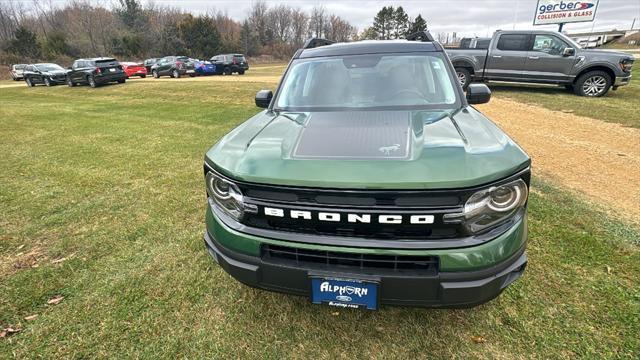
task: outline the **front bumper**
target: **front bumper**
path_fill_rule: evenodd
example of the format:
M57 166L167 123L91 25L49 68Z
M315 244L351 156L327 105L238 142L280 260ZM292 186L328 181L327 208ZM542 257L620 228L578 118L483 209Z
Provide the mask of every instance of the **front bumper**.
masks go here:
M632 76L630 75L626 76L617 76L615 79L613 86L614 87L624 86L629 84Z
M62 84L66 83L67 78L65 77L67 76L59 76L55 77L50 77L50 81L53 83L58 84Z
M527 263L525 251L526 239L526 222L524 218L504 234L480 246L459 249L428 251L409 251L341 248L322 246L320 241L315 248L333 251L373 251L379 253L411 254L426 253L438 256L440 260L440 270L435 274L417 274L378 272L374 270L328 269L331 274L343 278L375 278L379 284L380 304L435 307L472 307L486 302L496 297L509 285L522 275ZM247 285L267 290L293 294L310 297L310 274L319 270L276 261L262 256L261 249L263 244L274 244L310 248L307 244L294 243L248 235L229 228L207 208L207 230L204 236L206 248L217 263L234 278Z

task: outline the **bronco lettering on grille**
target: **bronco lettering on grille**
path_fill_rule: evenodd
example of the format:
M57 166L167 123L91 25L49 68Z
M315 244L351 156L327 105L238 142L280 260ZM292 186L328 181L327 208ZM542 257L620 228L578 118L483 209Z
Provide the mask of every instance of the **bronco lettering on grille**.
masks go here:
M358 214L350 213L344 214L333 212L316 212L300 210L287 210L278 208L264 207L264 214L268 216L279 217L288 217L292 219L297 219L310 220L315 219L319 221L330 222L341 222L346 215L346 221L350 223L371 223L373 219L381 224L403 224L407 219L410 224L434 224L434 215L406 215L384 214L373 216L370 214Z

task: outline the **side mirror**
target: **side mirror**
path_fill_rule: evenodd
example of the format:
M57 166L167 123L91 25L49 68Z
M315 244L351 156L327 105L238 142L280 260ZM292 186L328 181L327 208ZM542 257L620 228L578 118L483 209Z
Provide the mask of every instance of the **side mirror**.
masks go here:
M575 55L575 49L570 47L568 47L564 49L562 53L563 56L571 56Z
M258 91L255 97L255 103L257 107L263 108L267 108L272 100L273 94L271 90L262 90Z
M469 104L481 104L489 102L491 97L491 91L486 84L469 84L466 91L466 99Z

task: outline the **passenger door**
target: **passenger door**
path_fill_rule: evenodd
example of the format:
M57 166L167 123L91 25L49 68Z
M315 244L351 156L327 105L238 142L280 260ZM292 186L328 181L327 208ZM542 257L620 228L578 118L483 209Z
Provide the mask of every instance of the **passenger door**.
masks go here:
M166 75L170 73L172 64L173 64L173 58L163 58L159 67L159 73L163 75Z
M214 56L211 61L214 66L214 71L217 73L221 73L223 68L222 62L221 60L221 56Z
M165 71L165 67L167 62L167 59L165 58L161 58L155 65L155 69L159 75L163 75Z
M35 68L33 65L30 65L26 66L23 72L23 78L26 80L28 77L32 83L36 83L35 74Z
M488 56L485 75L489 80L523 80L525 62L527 57L530 46L531 36L528 34L508 33L506 34L499 34L497 40L490 50Z
M566 56L563 55L564 49L571 47L570 45L558 37L550 34L538 34L534 36L531 48L527 56L524 75L527 80L534 82L565 82L573 79L569 75L576 61L576 55Z

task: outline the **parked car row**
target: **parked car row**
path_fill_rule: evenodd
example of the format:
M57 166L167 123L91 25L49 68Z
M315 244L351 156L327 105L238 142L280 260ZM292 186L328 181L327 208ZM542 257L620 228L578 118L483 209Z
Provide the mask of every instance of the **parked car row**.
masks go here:
M94 87L111 82L124 83L128 77L123 67L116 59L110 58L89 58L75 60L71 68L66 69L57 64L51 63L26 64L21 75L29 88L39 84L50 86L65 83L71 87L81 84L85 84Z
M230 75L234 73L242 75L249 69L248 63L243 54L223 54L214 56L208 60L202 60L189 58L185 56L169 56L162 58L154 58L146 59L143 63L148 73L151 73L156 78L163 76L168 76L176 78L187 75L192 77L202 75Z
M95 58L77 59L69 69L53 63L15 64L10 67L11 78L16 81L24 80L29 87L41 84L48 86L66 83L70 87L82 84L86 84L93 87L112 82L125 83L127 78L136 77L144 78L150 74L155 78L163 76L169 76L173 78L178 78L185 76L217 75L222 74L229 75L236 73L242 75L250 68L243 54L226 54L213 56L208 62L183 56L168 56L161 58L154 58L146 59L143 63L131 62L120 62L114 58Z

